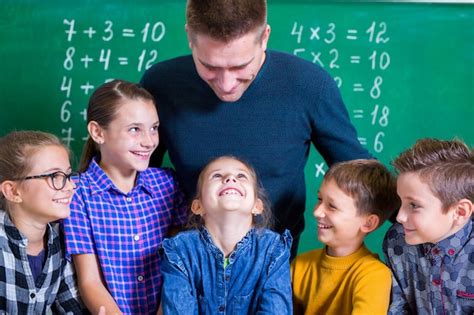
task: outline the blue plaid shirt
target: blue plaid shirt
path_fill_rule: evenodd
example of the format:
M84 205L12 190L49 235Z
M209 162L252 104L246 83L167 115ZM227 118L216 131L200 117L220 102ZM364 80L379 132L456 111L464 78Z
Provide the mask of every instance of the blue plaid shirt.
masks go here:
M471 219L460 231L436 244L427 243L418 245L406 245L402 225L396 223L389 229L385 237L383 248L387 262L392 271L393 276L392 287L392 296L389 314L454 314L474 314L474 238L473 223Z
M46 261L36 282L33 276L28 259L26 249L28 241L13 224L5 211L0 210L0 314L88 314L79 297L75 275L71 263L65 259L64 249L59 234L58 224L49 224L47 228Z
M102 272L108 289L124 314L156 314L160 300L162 280L159 264L158 248L171 227L184 224L187 218L187 207L184 196L180 190L171 169L150 168L138 174L135 186L127 195L120 191L93 159L86 173L81 174L81 181L71 204L71 215L64 223L64 227L68 254L94 254L98 256Z

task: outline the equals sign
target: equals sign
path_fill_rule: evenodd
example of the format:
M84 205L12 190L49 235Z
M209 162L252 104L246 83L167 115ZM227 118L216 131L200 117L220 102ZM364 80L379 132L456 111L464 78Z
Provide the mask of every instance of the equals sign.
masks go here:
M361 57L359 56L350 56L350 63L355 64L359 64L361 59Z
M358 137L358 142L359 140L360 144L365 145L367 145L367 140L366 138Z
M135 34L133 29L123 29L122 34L123 37L135 37Z
M364 110L362 109L355 109L354 111L353 109L354 118L358 118L359 119L363 118Z
M363 88L361 83L356 83L354 84L353 85L353 91L356 92L363 92L364 90L364 88Z
M346 39L351 40L357 40L358 37L357 36L358 31L354 29L349 29L347 32Z
M118 60L120 65L128 65L128 58L126 57L119 57Z

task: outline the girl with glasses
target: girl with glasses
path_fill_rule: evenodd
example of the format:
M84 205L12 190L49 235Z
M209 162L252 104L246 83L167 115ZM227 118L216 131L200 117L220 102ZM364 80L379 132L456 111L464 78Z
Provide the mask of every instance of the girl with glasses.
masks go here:
M17 131L9 134L0 139L0 222L0 304L0 313L15 314L83 314L85 309L79 296L73 269L70 262L66 261L62 237L59 233L59 227L56 221L68 217L70 213L69 206L76 186L77 174L71 171L68 150L55 135L34 131Z

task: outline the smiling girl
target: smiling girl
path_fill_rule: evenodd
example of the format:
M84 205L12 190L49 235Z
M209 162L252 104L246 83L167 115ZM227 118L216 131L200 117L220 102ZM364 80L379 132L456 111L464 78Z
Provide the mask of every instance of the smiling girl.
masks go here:
M265 228L268 224L271 216L263 190L260 186L253 168L242 160L229 156L224 156L212 160L202 171L198 179L197 195L191 206L193 214L192 221L196 229L181 233L171 239L166 239L163 243L163 253L162 270L164 278L162 301L164 314L292 314L291 288L289 268L291 237L288 231L280 235Z
M161 284L158 250L162 240L173 226L181 226L187 217L185 200L170 169L148 168L150 156L158 145L158 117L152 96L138 85L120 80L114 80L99 87L91 97L87 111L89 138L80 162L81 184L71 206L71 217L65 221L66 242L68 253L72 255L78 273L79 289L87 306L92 313L97 313L102 304L110 314L156 314L160 302Z
M17 131L9 134L0 139L0 229L0 313L13 314L83 314L83 305L79 297L73 267L66 259L58 224L53 222L67 217L70 212L69 207L79 175L71 171L69 152L56 136L38 131Z

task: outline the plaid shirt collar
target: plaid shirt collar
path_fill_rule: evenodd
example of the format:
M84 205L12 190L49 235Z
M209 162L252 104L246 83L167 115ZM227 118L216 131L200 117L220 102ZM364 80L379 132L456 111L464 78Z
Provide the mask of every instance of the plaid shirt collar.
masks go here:
M96 157L92 159L87 171L90 175L90 180L89 184L90 186L91 195L100 194L104 192L109 190L113 190L123 194L123 192L119 189L116 186L108 176L99 165L96 160ZM153 197L157 197L156 194L149 184L150 181L146 179L147 175L145 170L144 172L138 172L135 186L130 193L133 194L134 191L141 189Z
M27 247L28 243L28 239L21 233L13 223L10 218L6 211L1 211L0 216L0 222L3 222L4 226L5 232L8 238L15 246L22 247ZM46 233L48 236L48 247L54 245L54 239L58 236L56 232L49 223L46 228Z

